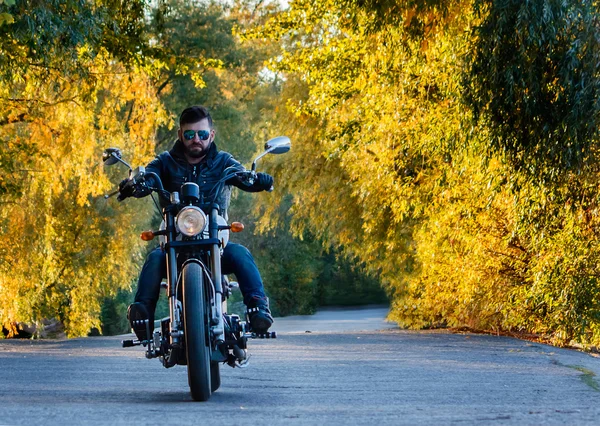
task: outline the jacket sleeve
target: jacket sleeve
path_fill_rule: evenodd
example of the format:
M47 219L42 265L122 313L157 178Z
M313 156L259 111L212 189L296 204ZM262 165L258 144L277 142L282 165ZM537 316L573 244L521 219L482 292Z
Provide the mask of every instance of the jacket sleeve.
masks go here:
M162 160L160 154L146 166L145 169L146 173L151 172L156 173L162 180L163 176L162 172L163 166ZM157 187L158 184L153 176L147 176L145 180L146 180L146 186L151 187ZM135 191L134 196L136 198L141 198L149 195L152 191L145 190Z
M242 180L237 176L236 176L226 181L225 184L234 186L244 191L249 192L259 192L265 190L258 186L256 180L253 185L249 185ZM235 159L230 155L227 161L226 160L225 168L231 167L236 169L241 172L248 172L248 170Z

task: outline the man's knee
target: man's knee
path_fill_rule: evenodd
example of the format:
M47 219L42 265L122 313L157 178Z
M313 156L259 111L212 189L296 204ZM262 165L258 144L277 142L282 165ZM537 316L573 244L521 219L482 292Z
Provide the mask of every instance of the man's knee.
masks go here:
M229 243L225 249L224 255L235 261L241 261L245 259L253 259L251 254L249 250L244 246L239 244L233 243Z
M165 262L165 256L160 247L158 247L150 252L147 257L146 262L148 263L155 264L159 264Z
M140 301L146 303L152 309L158 299L160 291L160 284L162 280L166 275L166 262L164 254L160 248L153 250L147 255L146 261L142 268L138 282L138 287L135 298L136 301Z

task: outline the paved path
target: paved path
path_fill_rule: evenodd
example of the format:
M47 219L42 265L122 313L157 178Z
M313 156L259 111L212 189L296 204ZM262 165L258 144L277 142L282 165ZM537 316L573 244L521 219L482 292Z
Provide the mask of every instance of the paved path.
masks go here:
M312 315L306 315L290 316L276 319L276 324L273 328L285 335L320 332L337 333L341 333L361 331L374 331L398 328L396 324L385 320L388 313L388 308L380 306L367 306L360 308L331 308L323 309Z
M504 337L480 335L458 335L439 332L409 332L396 329L382 321L385 311L379 308L354 311L324 311L311 318L302 317L281 319L277 323L280 336L277 340L251 342L252 359L248 369L222 368L222 387L207 403L197 403L190 400L185 367L165 370L157 360L146 361L140 348L121 349L119 345L120 336L55 341L0 341L0 425L64 425L167 424L254 425L371 425L424 424L559 425L600 424L600 389L595 374L600 375L600 360L586 354Z

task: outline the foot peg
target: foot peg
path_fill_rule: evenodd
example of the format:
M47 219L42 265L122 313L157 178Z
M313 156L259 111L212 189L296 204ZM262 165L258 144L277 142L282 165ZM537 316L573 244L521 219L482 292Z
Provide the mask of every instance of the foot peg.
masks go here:
M147 320L137 320L131 321L132 328L139 340L122 340L122 347L125 348L142 345L145 346L149 344L151 340L144 340L140 338L139 334L141 334L139 330L145 327L146 329L146 337L150 336L150 320L146 319Z
M143 343L138 340L124 340L120 343L122 343L122 347L125 348L137 346L142 345L142 344Z
M251 338L256 339L254 338L265 339L273 339L277 338L277 333L273 331L274 332L269 332L258 334L260 333L254 333L254 331L251 335Z
M257 339L257 338L262 339L273 339L277 338L277 333L274 331L262 333L258 333L252 330L252 328L249 322L244 322L240 324L242 325L241 326L245 336L248 338Z

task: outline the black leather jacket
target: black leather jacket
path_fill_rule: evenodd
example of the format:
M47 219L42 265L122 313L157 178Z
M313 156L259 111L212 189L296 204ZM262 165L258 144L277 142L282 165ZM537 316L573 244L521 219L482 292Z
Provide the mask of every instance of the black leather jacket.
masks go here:
M161 179L165 190L170 192L179 191L182 184L186 182L195 182L200 187L200 193L207 197L215 185L220 179L227 167L234 166L242 170L246 170L231 154L219 150L213 141L206 156L200 163L194 165L189 164L184 154L183 143L178 139L171 150L163 152L147 165L146 171L156 173ZM252 192L257 192L265 190L256 184L249 186L236 178L227 181L222 192L217 197L215 201L220 207L220 214L227 219L227 210L229 206L231 193L231 184L245 191ZM148 182L151 187L153 184Z

